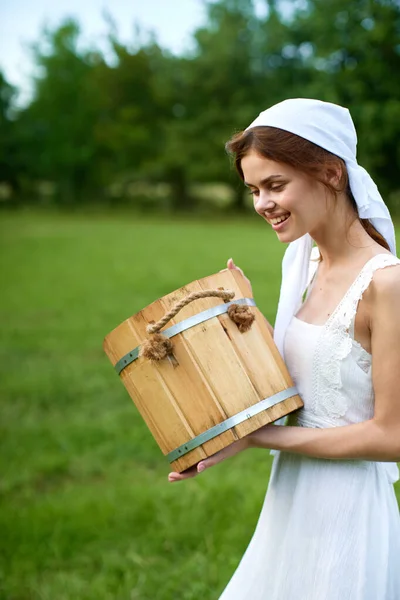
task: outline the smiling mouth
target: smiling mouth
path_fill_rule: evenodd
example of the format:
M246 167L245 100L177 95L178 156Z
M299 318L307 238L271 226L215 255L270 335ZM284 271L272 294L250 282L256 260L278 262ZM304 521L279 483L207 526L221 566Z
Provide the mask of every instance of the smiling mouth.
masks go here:
M268 220L271 225L277 225L284 222L285 221L289 218L290 214L290 213L285 214L287 215L283 215L283 216L276 219L274 219Z

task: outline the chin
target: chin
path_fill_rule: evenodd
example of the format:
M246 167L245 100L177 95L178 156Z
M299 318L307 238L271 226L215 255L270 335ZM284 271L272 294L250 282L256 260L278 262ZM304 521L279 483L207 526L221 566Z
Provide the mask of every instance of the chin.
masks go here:
M298 239L302 236L296 236L287 232L276 232L279 240L280 241L283 243L289 243Z
M288 243L293 242L299 239L304 236L307 232L307 231L300 233L300 234L295 232L289 231L284 231L280 232L276 232L280 241L283 243Z

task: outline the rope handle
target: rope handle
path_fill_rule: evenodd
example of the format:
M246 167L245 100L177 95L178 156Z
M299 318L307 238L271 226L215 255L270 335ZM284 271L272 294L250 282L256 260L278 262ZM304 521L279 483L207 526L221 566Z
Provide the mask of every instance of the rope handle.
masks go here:
M172 318L178 314L180 310L191 302L195 300L207 297L220 297L226 302L230 300L235 296L235 292L231 290L215 289L206 290L195 292L189 294L176 304L157 322L147 326L146 331L150 334L158 333Z

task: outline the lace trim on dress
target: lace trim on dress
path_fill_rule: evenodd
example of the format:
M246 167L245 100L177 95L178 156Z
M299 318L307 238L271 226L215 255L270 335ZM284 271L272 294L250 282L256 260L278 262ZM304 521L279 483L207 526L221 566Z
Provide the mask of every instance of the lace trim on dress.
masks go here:
M352 348L353 340L349 334L351 322L356 313L359 300L371 281L373 274L376 269L397 264L400 264L400 259L393 255L382 254L375 256L367 262L339 304L323 327L322 332L317 343L314 358L312 389L312 400L310 409L314 414L324 416L330 419L337 419L343 417L349 409L349 399L342 391L341 368L341 361L348 356Z

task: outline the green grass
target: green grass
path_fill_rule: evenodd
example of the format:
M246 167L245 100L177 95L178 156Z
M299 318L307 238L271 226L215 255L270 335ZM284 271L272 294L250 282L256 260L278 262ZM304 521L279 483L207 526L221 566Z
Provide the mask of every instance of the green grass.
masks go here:
M253 534L267 486L271 463L269 452L249 451L195 479L180 484L169 484L166 477L170 469L102 350L102 338L121 321L164 294L223 268L231 255L253 281L256 302L269 320L273 322L279 291L281 260L286 246L278 244L275 234L256 218L209 221L182 219L146 219L133 216L74 216L27 212L1 215L0 242L1 296L0 300L1 332L0 376L1 380L0 598L10 600L215 600L228 581Z

